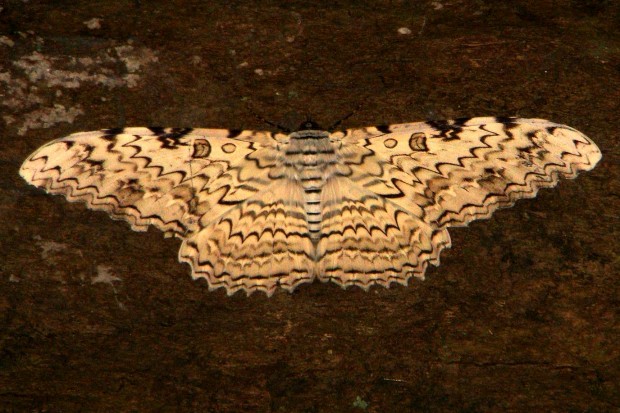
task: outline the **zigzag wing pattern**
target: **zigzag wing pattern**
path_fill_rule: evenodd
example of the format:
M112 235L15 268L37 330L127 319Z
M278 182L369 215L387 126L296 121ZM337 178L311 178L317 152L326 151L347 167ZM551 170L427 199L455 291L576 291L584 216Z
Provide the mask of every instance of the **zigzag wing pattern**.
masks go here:
M74 134L41 147L25 161L19 172L27 182L73 201L82 200L92 209L104 210L114 218L128 221L134 230L143 231L150 225L183 239L178 259L191 265L193 278L205 278L211 289L224 287L229 295L237 291L273 293L279 286L290 291L299 285L317 278L344 286L356 285L365 289L374 284L388 286L393 282L405 284L412 275L423 279L428 262L438 266L441 249L451 246L447 228L490 216L495 209L512 205L517 199L533 197L540 188L554 186L560 178L574 178L579 171L592 169L602 156L592 140L570 127L536 119L495 118L477 118L440 122L425 122L358 129L332 133L319 130L309 121L300 131L289 134L216 129L124 128Z
M339 183L334 196L324 204L325 230L320 255L324 260L321 273L342 285L359 285L365 287L374 284L404 283L412 275L423 277L427 262L438 265L441 250L451 245L446 229L451 226L463 226L475 219L488 218L497 208L511 206L517 199L534 197L540 188L555 186L560 178L574 178L578 172L592 169L601 158L601 152L588 137L569 127L538 119L496 118L488 117L439 122L425 122L349 130L342 139L343 146L340 152L343 162L351 168L347 183ZM333 204L352 205L346 208L335 208ZM352 201L344 193L355 194ZM337 245L345 246L339 251Z
M323 196L323 220L317 254L319 261L318 277L323 281L332 281L344 287L355 285L367 290L371 285L379 284L388 287L393 281L407 286L407 281L412 275L422 279L428 262L437 264L439 251L450 242L446 229L437 229L389 198L379 195L364 187L355 185L348 178L339 178L328 181Z
M268 134L212 129L128 128L78 133L54 141L40 148L25 161L20 170L21 176L31 184L41 187L50 193L61 194L71 201L83 200L91 209L107 211L113 218L126 220L135 231L145 231L150 224L169 234L182 237L199 229L198 220L206 214L218 216L271 183L267 169L275 156L272 141Z
M314 248L308 230L301 187L291 180L283 179L275 182L263 191L255 194L216 219L209 222L199 231L190 236L183 242L179 255L179 260L191 264L194 277L206 277L212 290L223 286L230 295L239 290L248 292L263 291L270 297L278 286L291 291L301 283L310 282L315 278Z
M398 190L387 196L414 198L415 204L423 209L424 220L438 227L463 226L475 219L488 218L497 208L511 206L518 199L534 197L539 189L555 186L560 178L575 178L578 172L592 169L601 158L600 150L589 138L573 128L539 119L497 118L482 118L462 119L445 122L430 122L396 125L389 127L389 133L368 140L362 145L373 152L382 166L387 167L385 175L386 187ZM418 207L412 213L420 214Z

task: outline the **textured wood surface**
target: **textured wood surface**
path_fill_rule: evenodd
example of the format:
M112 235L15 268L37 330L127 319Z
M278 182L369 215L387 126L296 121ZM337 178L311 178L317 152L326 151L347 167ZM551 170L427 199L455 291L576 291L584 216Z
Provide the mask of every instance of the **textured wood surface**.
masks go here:
M72 2L70 6L33 0L6 2L0 12L0 278L0 411L30 412L37 411L377 412L616 411L620 403L618 299L618 200L620 176L617 126L620 73L619 7L615 2L527 1L486 3L477 1L304 3L190 2ZM189 278L190 267L177 263L181 239L162 239L160 231L131 232L128 225L30 186L18 174L25 157L46 143L74 132L136 125L203 126L259 130L270 129L252 113L293 129L309 115L326 128L362 103L362 107L341 126L346 130L375 125L489 115L546 118L582 131L600 147L603 157L595 169L493 215L493 219L450 230L453 248L442 253L441 267L428 267L425 282L409 281L416 286L344 290L332 283L302 285L293 292L227 296L223 289L211 293L206 282ZM197 156L209 150L204 144L195 148ZM418 137L412 146L425 147Z

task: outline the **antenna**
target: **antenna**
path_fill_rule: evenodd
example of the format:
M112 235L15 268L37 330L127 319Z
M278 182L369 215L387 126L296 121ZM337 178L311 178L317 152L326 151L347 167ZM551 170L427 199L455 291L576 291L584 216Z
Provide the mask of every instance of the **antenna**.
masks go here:
M257 113L252 105L249 100L245 101L247 109L256 117L256 118L265 123L280 130L280 131L284 132L288 134L291 133L291 130L277 123L271 121L265 118L261 115Z
M368 98L368 96L362 100L353 111L352 111L336 122L328 128L328 132L332 132L341 124L359 111L362 107Z

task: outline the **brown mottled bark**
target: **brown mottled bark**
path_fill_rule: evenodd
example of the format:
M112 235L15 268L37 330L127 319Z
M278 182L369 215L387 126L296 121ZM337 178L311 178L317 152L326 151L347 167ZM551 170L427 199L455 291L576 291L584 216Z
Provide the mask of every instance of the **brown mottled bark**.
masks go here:
M566 411L610 412L619 409L618 234L619 156L616 125L620 85L620 7L614 2L528 1L487 3L471 1L405 2L270 2L136 2L68 3L10 0L0 11L0 261L0 412L148 411L246 412ZM223 291L208 292L204 283L191 281L188 267L177 263L178 239L163 239L161 232L133 233L126 224L27 186L16 173L22 160L43 143L71 132L109 127L149 125L257 129L269 128L253 112L276 123L297 126L307 115L326 126L363 104L346 127L481 115L510 115L545 118L570 125L592 137L604 152L598 168L469 227L451 231L454 248L443 253L441 267L429 269L426 282L412 281L409 287L344 291L331 284L303 285L292 295L279 290L270 300L263 295L227 297Z

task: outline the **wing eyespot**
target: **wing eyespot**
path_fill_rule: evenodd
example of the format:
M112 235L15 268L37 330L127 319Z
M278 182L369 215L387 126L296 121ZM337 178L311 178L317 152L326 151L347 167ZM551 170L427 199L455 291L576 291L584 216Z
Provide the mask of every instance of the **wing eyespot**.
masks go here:
M417 132L412 134L409 139L409 147L414 151L428 151L428 149L426 143L426 136L425 134L421 132Z
M236 151L236 145L231 143L227 143L222 146L222 151L225 153L230 154Z
M392 149L396 147L397 146L397 142L395 139L389 138L384 141L384 146L389 149Z
M211 145L207 140L203 139L196 139L193 145L193 149L192 158L205 158L209 156L211 152Z

